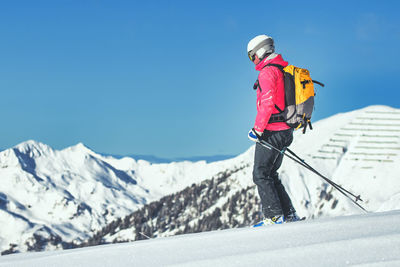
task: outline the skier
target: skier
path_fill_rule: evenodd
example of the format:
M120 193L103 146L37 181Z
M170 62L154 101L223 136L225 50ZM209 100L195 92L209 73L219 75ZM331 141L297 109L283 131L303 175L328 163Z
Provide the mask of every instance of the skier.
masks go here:
M299 220L290 198L280 180L277 171L282 164L283 154L271 149L266 148L256 141L260 139L264 140L280 150L284 151L293 141L293 129L284 122L269 122L271 115L277 113L285 109L284 81L283 74L276 66L270 66L264 67L268 64L276 64L286 67L289 63L284 61L281 55L275 53L274 42L272 38L266 35L259 35L254 38L248 43L247 50L249 58L255 65L255 69L260 72L256 83L253 89L257 89L257 113L255 121L254 128L249 131L248 135L249 139L256 142L253 175L253 180L257 187L261 201L264 220L254 226L276 224L280 224Z

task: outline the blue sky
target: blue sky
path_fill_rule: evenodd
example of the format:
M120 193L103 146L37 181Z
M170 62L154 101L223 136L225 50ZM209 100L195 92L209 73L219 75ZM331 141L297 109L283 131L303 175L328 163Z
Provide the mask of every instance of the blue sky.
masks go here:
M314 121L336 114L375 104L380 104L400 108L399 99L400 19L398 15L400 4L396 1L305 1L299 6L297 1L281 3L274 1L121 1L0 1L0 86L2 94L0 110L2 115L0 147L7 148L29 139L40 141L59 149L82 142L96 151L114 154L149 154L161 157L181 157L223 154L238 154L244 152L251 144L246 135L253 125L256 112L254 91L252 85L258 75L246 54L247 42L256 35L267 34L274 38L277 52L292 64L308 68L314 79L324 82L326 87L317 91Z

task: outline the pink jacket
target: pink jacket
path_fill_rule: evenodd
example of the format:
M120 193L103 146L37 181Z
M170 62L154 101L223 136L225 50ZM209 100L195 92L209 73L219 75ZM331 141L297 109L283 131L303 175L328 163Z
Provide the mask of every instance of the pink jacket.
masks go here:
M289 62L284 61L281 55L277 54L272 54L256 65L255 69L260 72L258 78L261 91L257 88L257 114L254 126L255 130L262 132L266 129L272 131L276 131L285 130L290 128L285 122L279 122L268 124L271 114L275 114L280 112L275 107L275 103L282 111L285 106L284 86L283 73L278 68L273 66L263 67L268 64L278 64L286 67Z

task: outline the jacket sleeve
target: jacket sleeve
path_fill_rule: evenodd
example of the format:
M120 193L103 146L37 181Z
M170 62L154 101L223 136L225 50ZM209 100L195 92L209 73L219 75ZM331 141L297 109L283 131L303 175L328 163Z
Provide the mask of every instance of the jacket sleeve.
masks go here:
M274 72L270 68L266 68L260 72L259 77L259 84L261 88L261 92L259 92L259 96L257 98L257 114L254 127L255 131L263 132L267 125L271 115L274 109L275 98L276 92L276 80L277 78Z

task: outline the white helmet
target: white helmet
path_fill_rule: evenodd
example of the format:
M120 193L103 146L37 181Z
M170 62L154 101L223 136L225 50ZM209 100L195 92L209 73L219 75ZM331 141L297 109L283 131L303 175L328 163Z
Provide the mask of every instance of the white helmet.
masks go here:
M274 42L272 38L266 35L259 35L255 37L248 43L247 49L248 55L251 61L255 61L255 56L256 54L261 61L266 55L274 52L275 51L274 46Z

